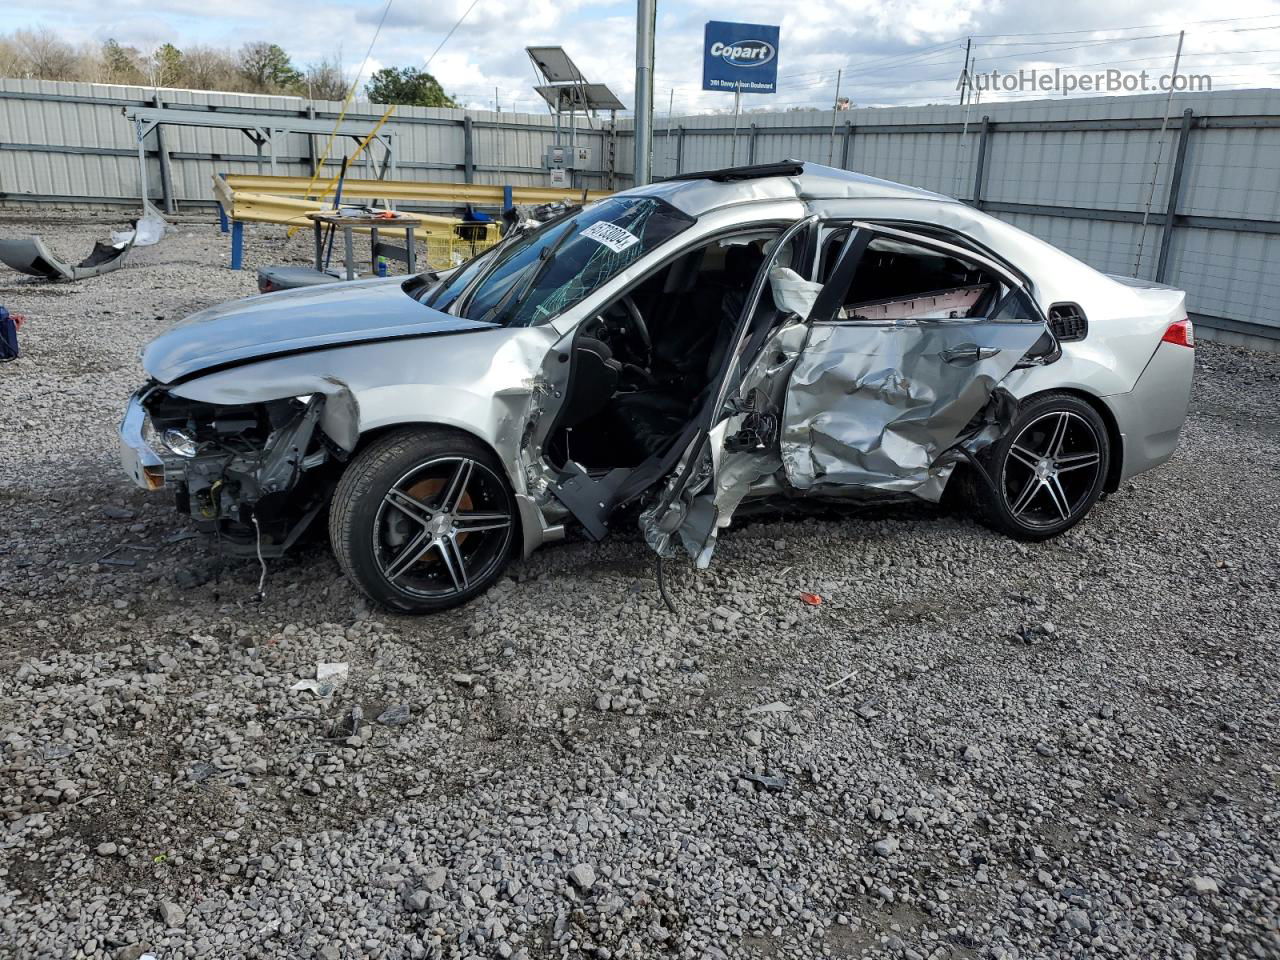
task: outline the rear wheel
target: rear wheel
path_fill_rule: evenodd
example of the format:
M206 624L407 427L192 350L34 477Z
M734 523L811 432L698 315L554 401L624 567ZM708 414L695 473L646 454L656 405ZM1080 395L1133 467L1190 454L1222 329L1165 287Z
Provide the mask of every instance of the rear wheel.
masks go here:
M1083 399L1067 393L1046 393L1025 401L1010 431L991 447L983 462L992 484L974 476L971 481L972 500L982 523L1023 540L1045 540L1067 531L1087 514L1102 493L1111 453L1107 429L1097 411Z
M418 428L398 431L377 440L359 454L346 469L334 495L330 517L330 538L339 565L364 593L378 603L395 610L412 613L430 612L458 605L483 592L499 578L511 558L519 529L515 498L499 462L489 449L473 437L443 428Z

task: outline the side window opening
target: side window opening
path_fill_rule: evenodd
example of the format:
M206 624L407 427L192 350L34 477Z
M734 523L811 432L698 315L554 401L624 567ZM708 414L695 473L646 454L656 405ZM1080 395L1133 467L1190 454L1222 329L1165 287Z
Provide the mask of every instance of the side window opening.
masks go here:
M980 265L946 252L890 237L879 236L869 242L836 315L837 319L870 321L907 319L928 320L973 318L992 318L996 312L1020 303L1020 299L1005 297L1009 290L1000 277Z
M571 460L591 472L635 466L665 449L685 428L713 388L756 277L769 254L777 229L759 229L710 241L681 254L580 325L575 336L569 387L546 445L547 459L558 468ZM768 283L755 313L776 312Z

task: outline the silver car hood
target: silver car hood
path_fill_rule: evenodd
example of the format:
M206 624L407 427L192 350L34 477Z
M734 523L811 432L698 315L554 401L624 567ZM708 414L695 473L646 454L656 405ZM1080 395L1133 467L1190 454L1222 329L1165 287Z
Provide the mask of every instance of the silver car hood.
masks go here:
M264 358L350 344L487 329L494 325L446 314L423 305L401 289L404 278L344 282L255 296L219 305L194 314L148 343L142 354L145 372L160 383L171 384L198 374Z

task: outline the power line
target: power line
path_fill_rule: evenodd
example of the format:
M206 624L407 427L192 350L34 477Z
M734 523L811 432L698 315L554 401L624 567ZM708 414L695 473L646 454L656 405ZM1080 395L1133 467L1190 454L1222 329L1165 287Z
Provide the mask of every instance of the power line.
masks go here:
M1159 27L1168 27L1169 23L1161 23L1119 27L1102 27L1078 30L1020 33L988 34L975 34L971 35L974 39L994 37L1045 36L1061 36L1074 34L1123 31L1127 30L1148 29ZM1280 13L1275 14L1184 22L1185 27L1206 24L1241 22L1263 19L1272 19L1280 17Z
M424 69L428 68L436 56L458 28L471 12L480 0L472 0L472 2L449 30L426 61Z

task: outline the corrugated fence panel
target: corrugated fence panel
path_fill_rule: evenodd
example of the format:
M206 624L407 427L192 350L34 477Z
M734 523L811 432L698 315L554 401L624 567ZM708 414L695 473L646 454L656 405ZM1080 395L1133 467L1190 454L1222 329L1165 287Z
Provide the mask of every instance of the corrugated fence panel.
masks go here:
M996 214L1107 272L1154 278L1159 263L1172 173L1185 109L1194 112L1177 210L1179 218L1167 253L1166 281L1187 289L1192 311L1280 337L1280 270L1280 90L1186 94L881 109L728 114L656 118L652 166L656 178L738 164L795 158L840 166L973 201L985 119L989 118L981 199ZM339 103L253 95L0 79L0 206L44 200L136 203L140 193L136 136L121 107L161 102L174 107L251 113L262 128L308 116L332 125L343 106ZM465 117L471 117L470 176L478 184L547 185L544 158L548 147L571 140L549 115L399 107L381 128L394 142L394 178L462 183L469 173ZM269 147L259 163L256 146L240 130L165 125L161 134L171 159L172 198L180 204L211 201L210 178L219 172L271 172ZM574 182L595 189L628 186L633 165L631 120L579 126L575 142L591 151ZM280 133L275 138L275 173L308 177L330 139L328 134ZM327 182L356 147L356 138L335 137L317 178ZM158 203L162 184L155 134L146 142L148 193ZM385 108L357 102L346 117L360 131L372 130ZM373 176L382 169L386 150L376 141L353 168L357 177Z

